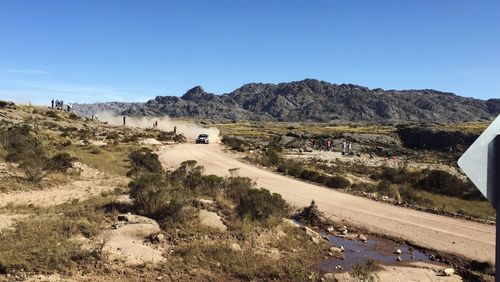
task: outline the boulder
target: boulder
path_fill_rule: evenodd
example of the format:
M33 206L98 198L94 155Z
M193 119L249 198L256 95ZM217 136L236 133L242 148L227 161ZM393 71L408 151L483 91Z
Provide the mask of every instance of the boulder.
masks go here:
M454 269L452 268L447 268L443 269L443 275L446 276L452 276L454 273Z
M230 245L230 249L235 252L242 252L242 250L241 246L237 243L233 243Z

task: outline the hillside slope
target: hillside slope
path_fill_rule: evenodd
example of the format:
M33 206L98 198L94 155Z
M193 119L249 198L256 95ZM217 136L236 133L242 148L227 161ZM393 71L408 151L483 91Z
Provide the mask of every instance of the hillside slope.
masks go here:
M500 112L500 99L491 99L486 101L433 90L394 90L372 89L350 84L339 85L307 78L301 81L273 84L252 83L244 85L228 94L218 95L206 92L199 86L192 88L181 97L169 96L159 96L145 103L112 103L78 104L74 109L81 114L90 115L97 112L108 111L121 115L137 116L142 115L167 115L173 117L192 117L222 120L258 120L281 121L314 121L318 122L339 121L389 121L393 122L426 121L448 122L490 120Z

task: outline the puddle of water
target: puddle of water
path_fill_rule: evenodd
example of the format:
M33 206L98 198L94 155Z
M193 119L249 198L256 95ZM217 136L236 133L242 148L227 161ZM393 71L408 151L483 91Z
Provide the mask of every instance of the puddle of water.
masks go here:
M319 264L320 270L324 272L332 272L336 270L336 266L340 265L344 271L350 271L354 265L358 264L369 258L374 260L382 264L389 265L399 263L396 257L401 256L401 263L415 261L430 261L429 257L422 251L415 249L403 244L399 244L389 240L380 238L371 239L366 242L362 242L357 240L352 240L335 236L328 235L329 240L332 245L338 247L343 246L345 250L343 253L344 258L343 260L334 258L323 261ZM401 249L402 253L401 255L394 254L397 249ZM326 233L322 233L322 235L327 235Z

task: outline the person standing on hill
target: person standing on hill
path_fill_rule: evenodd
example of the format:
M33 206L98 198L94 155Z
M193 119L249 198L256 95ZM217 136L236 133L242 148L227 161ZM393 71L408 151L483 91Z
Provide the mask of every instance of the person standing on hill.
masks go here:
M175 136L176 134L177 128L178 127L174 126L174 131L173 132Z
M123 124L125 127L126 123L126 116L123 116Z
M51 108L54 109L54 99L52 99L51 102Z

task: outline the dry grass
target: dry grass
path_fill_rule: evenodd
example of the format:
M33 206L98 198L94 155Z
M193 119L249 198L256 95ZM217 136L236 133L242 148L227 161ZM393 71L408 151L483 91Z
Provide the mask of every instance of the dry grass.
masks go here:
M122 176L125 176L128 170L130 169L128 155L136 145L122 144L118 145L104 146L97 149L93 146L72 145L67 148L67 152L78 159L81 162L93 168L106 172Z
M425 205L426 207L431 208L436 208L440 210L449 212L458 213L469 216L482 219L490 220L495 221L495 210L488 201L477 201L465 200L454 197L439 195L422 191L419 191L416 193L425 198L429 199L432 203L432 205Z
M290 131L295 131L304 132L310 134L318 135L336 133L359 133L382 134L388 134L395 131L395 127L386 125L371 124L367 125L356 124L344 125L338 125L326 123L291 123L269 122L263 122L261 123L242 123L220 124L215 124L213 125L220 129L222 135L235 135L248 138L256 138L269 139L275 136L285 134Z
M11 229L4 229L0 235L0 273L18 273L21 269L26 272L45 273L68 273L75 269L80 269L91 266L95 261L100 259L100 253L98 249L82 249L79 242L73 239L76 236L83 236L87 238L93 238L102 230L103 224L107 221L103 206L113 201L112 198L94 198L80 203L74 202L44 209L36 209L37 215L19 222ZM29 206L24 208L29 210Z

